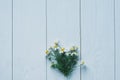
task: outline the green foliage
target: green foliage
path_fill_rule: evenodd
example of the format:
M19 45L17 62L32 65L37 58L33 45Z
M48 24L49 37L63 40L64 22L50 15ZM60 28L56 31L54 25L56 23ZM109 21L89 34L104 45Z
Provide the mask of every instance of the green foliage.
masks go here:
M71 74L76 66L77 63L79 59L78 52L78 48L74 46L69 50L68 51L64 49L66 48L63 48L57 43L56 42L54 47L50 47L49 50L46 51L47 57L47 58L51 63L52 64L51 67L58 70L59 71L65 76L68 77L70 74L71 76Z

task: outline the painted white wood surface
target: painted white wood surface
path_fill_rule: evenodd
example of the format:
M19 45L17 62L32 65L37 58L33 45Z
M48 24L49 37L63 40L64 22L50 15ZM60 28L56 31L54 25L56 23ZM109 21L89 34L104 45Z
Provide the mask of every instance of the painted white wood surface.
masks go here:
M85 61L86 63L86 67L82 68L82 80L114 80L114 0L82 0L82 36L82 57ZM14 57L13 55L14 63L14 71L13 69L14 76L14 80L46 80L46 70L45 53L44 55L45 47L46 34L45 29L46 24L45 19L46 19L45 14L45 0L14 0L14 40L14 49ZM79 46L79 10L79 0L48 0L48 25L48 37L48 47L54 44L54 41L59 40L63 46L68 48L73 45L75 45ZM12 22L12 13L12 1L10 0L0 0L0 80L12 80L12 66L11 62L12 58ZM116 2L116 18L115 16L116 22L116 33L116 80L120 80L120 64L119 60L120 54L120 36L119 38L120 31L120 0L115 0ZM50 80L65 80L65 77L53 70L49 67L49 63L48 61L47 68L48 72L47 75L47 79ZM77 69L73 74L71 80L80 80L80 69Z
M54 41L60 41L61 45L66 48L68 49L74 45L79 46L80 42L79 27L79 0L48 0L47 6L48 8L48 21L47 26L48 24L47 28L48 32L48 47L52 46L53 44L54 46ZM52 69L51 69L49 61L48 62L47 67L48 71L47 76L48 80L66 80L66 78L62 75L60 74L56 71ZM71 80L79 80L80 78L80 69L78 69L73 73L73 77L72 75Z
M115 2L116 6L115 5L116 9L115 12L116 10L115 14L116 13L115 21L117 22L115 22L116 28L116 80L120 80L120 0L116 0L116 4Z
M12 61L11 62L12 58L12 54L11 56L12 52L12 43L11 45L12 39L12 23L11 25L12 16L11 18L12 12L11 14L12 7L11 0L0 0L0 80L11 80L12 78L12 73L11 75L12 69L11 65Z
M86 63L86 68L82 70L82 80L114 80L114 13L113 15L114 11L113 0L82 0L82 57L85 59Z
M44 76L46 75L45 70L46 63L45 62L45 52L44 54L45 46L45 12L45 1L43 0L14 0L14 80L45 80L46 77Z

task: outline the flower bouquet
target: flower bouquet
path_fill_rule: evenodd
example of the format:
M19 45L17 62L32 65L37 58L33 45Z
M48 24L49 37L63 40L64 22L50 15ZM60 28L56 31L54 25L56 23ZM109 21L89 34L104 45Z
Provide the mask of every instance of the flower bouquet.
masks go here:
M73 71L77 66L77 64L79 60L79 54L78 47L74 46L69 49L71 50L65 50L65 48L61 47L59 43L60 42L55 42L53 47L51 47L47 50L46 51L46 55L47 53L46 57L51 63L51 67L58 70L60 72L66 77L69 77ZM84 64L84 62L83 60L81 64Z

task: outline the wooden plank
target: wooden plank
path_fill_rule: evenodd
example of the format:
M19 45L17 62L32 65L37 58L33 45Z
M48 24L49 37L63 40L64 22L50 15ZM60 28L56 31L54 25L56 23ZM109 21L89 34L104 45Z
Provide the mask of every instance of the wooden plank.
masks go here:
M86 62L86 68L84 69L82 69L82 80L114 80L114 7L113 0L82 0L82 55L84 59Z
M45 51L45 17L45 1L43 0L15 0L14 3L14 80L45 80L46 77L44 76L46 75L45 68L46 63L44 51Z
M79 0L48 0L47 5L48 3L47 7L48 21L47 27L49 28L47 28L48 32L48 47L52 46L53 44L54 46L54 41L60 41L60 43L64 46L62 47L68 48L74 45L79 46L80 42L79 27ZM51 69L50 65L51 65L48 61L47 68L47 73L48 71L47 76L48 80L66 80L66 79L63 75L52 69ZM71 80L79 80L80 78L80 69L77 69L73 74L71 78Z
M12 7L11 0L0 0L0 80L12 80L12 63L11 65L12 61L12 55L11 57L12 51L12 36L11 38L12 34L12 21L11 23L12 17L11 18L12 14Z
M120 73L120 61L119 63L120 59L120 0L114 0L116 1L115 5L116 3L115 9L116 13L115 11L116 15L115 13L116 17L115 18L116 23L115 21L115 25L116 31L115 29L116 33L115 31L116 37L115 41L116 39L116 80L120 80L120 75L119 77Z

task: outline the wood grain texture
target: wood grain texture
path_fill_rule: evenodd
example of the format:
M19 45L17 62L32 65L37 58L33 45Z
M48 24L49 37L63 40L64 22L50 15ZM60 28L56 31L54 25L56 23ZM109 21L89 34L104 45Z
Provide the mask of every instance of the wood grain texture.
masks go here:
M46 64L45 59L45 52L44 54L45 48L45 33L46 35L45 28L45 1L43 0L15 0L14 3L14 80L45 80L46 76L45 68Z
M48 23L47 22L48 28L47 27L48 33L48 47L52 46L53 44L54 46L54 41L60 41L62 46L68 49L72 46L74 45L79 46L80 42L79 25L79 0L48 0L47 4ZM47 74L48 80L66 80L66 78L62 75L56 71L50 68L50 65L49 60L47 66L48 72ZM71 80L79 80L80 78L80 69L76 69L74 73L73 71L73 77L72 75Z
M84 60L85 58L86 64L86 68L82 69L82 80L114 80L114 7L113 0L82 0L82 56Z
M12 10L11 12L12 8L12 5L11 0L0 0L0 80L12 80L12 63L11 65L12 61L12 16L11 18L12 14Z

